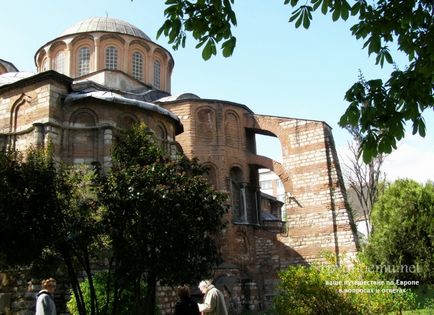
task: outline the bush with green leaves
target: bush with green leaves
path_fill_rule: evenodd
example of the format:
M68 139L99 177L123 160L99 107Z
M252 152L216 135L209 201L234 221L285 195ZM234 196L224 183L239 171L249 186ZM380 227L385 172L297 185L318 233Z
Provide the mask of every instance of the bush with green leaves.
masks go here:
M110 285L109 290L107 290L108 278L108 272L99 272L93 275L93 280L99 312L99 314L108 314L113 308L114 297L113 288L114 281L110 281ZM124 287L119 298L122 302L117 309L117 315L129 315L133 313L134 301L133 287ZM87 313L90 314L91 307L90 303L91 303L89 284L88 280L81 282L80 286L83 293L83 297ZM76 300L73 294L67 304L68 311L73 315L79 315L79 309L78 311ZM146 291L145 290L144 284L142 284L142 292Z
M385 280L381 274L371 271L363 262L354 262L354 266L350 268L337 266L333 263L324 265L316 264L308 266L290 266L284 271L279 274L280 280L277 295L274 300L271 313L275 315L306 315L363 314L385 314L389 312L411 309L414 305L414 294L408 289L397 287L394 282Z
M431 182L424 185L408 179L403 179L396 181L388 187L373 208L372 217L373 232L364 250L365 255L371 266L384 269L387 275L392 279L411 280L417 280L431 284L434 280L434 234L434 186Z

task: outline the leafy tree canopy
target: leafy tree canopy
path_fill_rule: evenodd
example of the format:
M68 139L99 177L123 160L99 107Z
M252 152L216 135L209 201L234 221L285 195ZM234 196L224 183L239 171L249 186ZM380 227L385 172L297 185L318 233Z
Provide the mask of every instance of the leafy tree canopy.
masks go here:
M390 276L402 279L415 279L424 280L430 283L434 280L432 270L434 270L434 220L434 187L432 183L423 185L411 180L398 180L387 188L374 207L372 215L373 232L367 245L365 253L373 266L384 266L383 271Z
M205 169L194 160L190 161L183 157L170 157L162 151L144 124L128 130L119 137L113 149L113 166L107 177L103 179L103 187L101 193L101 199L106 208L105 218L113 248L115 273L120 281L135 282L138 288L142 278L147 285L146 300L142 307L148 308L147 313L151 314L155 308L155 289L157 281L168 284L191 283L208 274L219 261L219 254L217 250L216 238L223 227L223 216L226 211L226 195L214 191L206 182L203 176Z
M380 79L366 80L362 78L346 92L345 98L350 104L338 123L343 127L359 127L362 133L361 149L364 161L368 162L379 153L389 153L396 148L397 142L405 136L405 122L411 122L414 134L425 136L426 128L422 112L433 108L434 66L434 2L430 0L407 0L403 1L387 0L357 0L353 1L341 0L284 0L283 4L295 8L288 20L295 23L295 27L309 28L313 17L313 13L318 11L325 15L330 15L333 21L342 20L347 21L351 15L358 21L351 28L353 36L363 41L363 48L367 49L369 55L374 54L376 58L376 63L383 67L384 63L394 64L394 52L389 48L394 41L398 51L408 56L408 64L405 69L395 69L385 83ZM234 0L199 0L195 1L177 0L166 0L167 7L164 12L166 19L157 35L165 34L175 50L185 44L189 32L198 43L197 48L202 47L202 57L206 60L217 53L217 46L220 42L223 56L229 57L236 47L236 39L231 30L237 25L236 15L233 9Z
M55 173L51 159L46 159L43 153L31 150L25 161L22 155L14 151L0 151L0 215L2 222L0 229L0 256L3 256L2 262L7 266L30 265L36 258L40 257L49 240L51 240L52 230L57 222L56 212L51 210L56 206L52 196L52 186Z
M63 276L64 271L60 271L64 266L67 271L69 279L77 299L80 314L84 314L84 307L78 281L84 269L91 283L91 277L90 262L96 249L101 249L100 235L102 234L100 221L101 217L99 204L93 189L93 173L88 167L78 168L56 165L52 157L51 146L46 149L38 148L25 152L25 156L13 150L0 151L0 216L2 220L0 227L0 267L9 270L15 267L24 268L34 277ZM95 314L96 308L94 303L91 314Z

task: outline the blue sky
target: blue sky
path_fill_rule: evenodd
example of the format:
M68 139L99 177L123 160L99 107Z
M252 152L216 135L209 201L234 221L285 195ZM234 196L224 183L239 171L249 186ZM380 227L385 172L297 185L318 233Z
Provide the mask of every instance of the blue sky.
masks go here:
M22 71L35 71L33 55L40 46L61 34L63 30L81 20L94 16L107 16L127 21L143 30L152 39L170 51L175 59L175 66L172 79L172 94L191 92L205 98L228 100L246 105L256 113L326 121L332 128L338 150L343 152L350 139L346 131L336 125L348 105L343 99L346 90L357 80L360 68L366 79L386 78L391 69L390 65L384 69L376 66L374 57L369 58L366 51L361 49L363 44L352 37L349 29L352 23L334 22L329 18L317 13L309 30L297 29L287 22L292 9L283 5L283 1L238 0L235 6L239 26L233 30L238 39L235 53L231 58L215 57L208 61L202 61L201 51L194 48L195 44L191 38L187 42L187 48L174 51L163 36L157 42L156 33L163 21L164 0L102 0L48 1L15 0L2 2L2 17L0 21L0 58L11 62ZM398 150L389 157L384 169L389 179L400 177L411 177L420 181L434 178L434 172L430 166L434 158L433 122L434 116L432 112L427 117L428 132L426 138L410 137L400 145ZM272 142L259 139L259 150L273 156L279 155ZM405 66L405 58L397 56L398 66Z

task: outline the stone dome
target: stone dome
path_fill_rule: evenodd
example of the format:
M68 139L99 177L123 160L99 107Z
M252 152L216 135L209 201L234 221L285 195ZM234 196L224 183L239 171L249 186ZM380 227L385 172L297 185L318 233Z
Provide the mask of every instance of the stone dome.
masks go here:
M122 20L113 18L105 17L93 17L78 22L72 26L66 29L59 37L63 37L69 35L80 33L89 32L98 32L96 31L119 33L139 37L151 41L151 40L143 31L131 24Z
M121 72L153 89L170 93L171 81L171 75L174 64L172 56L167 50L151 40L143 31L129 23L119 19L106 17L94 17L82 20L68 28L56 38L48 42L37 50L34 58L38 72L53 70L73 78L89 77L93 75L93 79L99 82L104 77L104 82L119 83L115 72ZM98 74L96 78L93 74Z

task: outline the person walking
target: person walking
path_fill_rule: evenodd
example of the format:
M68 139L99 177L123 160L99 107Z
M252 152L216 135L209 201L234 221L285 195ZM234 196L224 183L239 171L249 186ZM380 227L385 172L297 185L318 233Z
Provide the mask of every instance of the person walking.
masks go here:
M206 315L228 315L225 301L223 293L214 286L211 282L212 281L204 280L199 283L199 287L200 291L204 294L204 302L199 304L199 311Z
M57 315L56 308L53 295L56 288L56 279L50 278L42 281L42 290L37 294L36 311L36 315Z
M190 298L190 291L188 286L186 285L181 285L183 286L178 286L177 290L177 294L179 299L176 303L175 306L175 310L174 315L200 315L198 304Z

